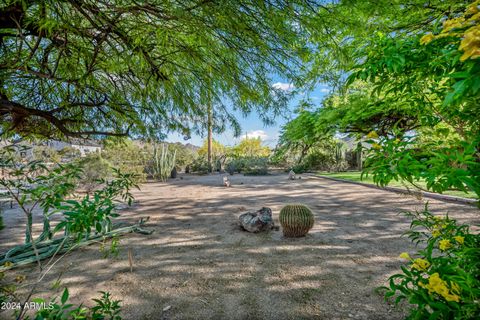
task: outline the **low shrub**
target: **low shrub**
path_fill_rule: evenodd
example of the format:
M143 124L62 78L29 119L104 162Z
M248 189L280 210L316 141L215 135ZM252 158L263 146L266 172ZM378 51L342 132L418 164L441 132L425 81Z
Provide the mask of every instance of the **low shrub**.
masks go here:
M101 297L98 299L92 299L96 304L92 307L87 308L81 305L75 306L72 304L68 304L69 294L68 289L65 288L59 302L57 302L55 298L48 302L42 299L34 299L34 302L47 306L37 311L34 319L38 320L49 319L67 320L68 319L98 319L121 320L120 312L121 312L120 300L112 300L109 292L105 292L101 291Z
M298 164L291 167L287 170L285 171L290 172L288 171L292 170L297 174L305 173L310 171L310 169L306 164L302 163L300 164Z
M112 172L112 167L110 163L98 154L91 154L84 158L80 160L80 165L82 169L81 177L79 181L79 186L83 189L88 193L90 193L94 190L101 184L101 180L109 178Z
M390 277L388 287L378 288L386 290L385 298L395 297L396 305L402 300L407 300L412 306L408 319L477 319L480 314L480 234L471 233L468 225L458 225L456 221L447 216L443 217L431 215L426 205L425 210L407 214L412 220L410 229L407 233L410 239L424 248L411 256L405 252L399 256L409 261L407 265L401 267L402 273L396 274Z
M246 175L267 175L268 173L268 159L266 158L250 158L246 160L245 165L243 169L243 173Z
M231 174L238 173L242 173L244 170L247 164L248 160L248 158L236 158L229 161L226 166L226 171Z
M237 169L234 162L232 161L233 162L229 162L226 166L225 171L229 173L230 175L234 175L235 172L237 172Z
M209 172L210 166L206 159L200 157L196 159L195 159L189 167L191 172L199 174L208 174Z

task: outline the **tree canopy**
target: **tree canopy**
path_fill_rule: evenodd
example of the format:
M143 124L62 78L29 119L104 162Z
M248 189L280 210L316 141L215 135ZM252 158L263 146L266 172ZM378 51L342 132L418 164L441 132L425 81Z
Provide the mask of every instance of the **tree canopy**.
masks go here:
M445 1L441 4L433 3L433 8L438 9L445 5L452 6L420 24L404 25L395 32L386 33L378 32L366 37L353 39L360 46L351 52L353 64L349 67L345 64L346 80L322 104L317 110L299 113L295 119L286 125L280 141L286 145L327 134L346 133L371 142L372 147L365 169L374 174L374 180L381 185L400 179L415 183L424 179L427 183L427 189L438 192L455 189L480 193L480 100L480 56L478 36L480 19L479 3ZM399 26L419 15L412 14L398 18L392 26ZM427 7L419 11L431 10Z
M157 134L175 130L188 134L204 124L207 102L216 103L217 124L229 124L238 129L238 124L227 105L246 113L255 110L267 122L271 113L282 108L286 100L283 93L271 86L270 76L277 74L293 81L300 81L302 58L307 56L309 49L304 28L308 23L307 18L319 9L319 5L309 0L262 2L240 1L160 1L24 0L4 0L0 6L0 115L2 133L64 137L101 134L120 135L152 132Z

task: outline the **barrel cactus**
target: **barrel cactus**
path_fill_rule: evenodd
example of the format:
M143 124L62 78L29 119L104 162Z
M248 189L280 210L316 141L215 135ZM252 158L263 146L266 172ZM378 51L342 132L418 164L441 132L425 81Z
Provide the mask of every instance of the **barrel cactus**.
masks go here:
M298 204L290 204L282 208L280 212L279 219L282 226L284 237L300 237L305 236L308 232L314 225L314 217L312 212L307 206Z

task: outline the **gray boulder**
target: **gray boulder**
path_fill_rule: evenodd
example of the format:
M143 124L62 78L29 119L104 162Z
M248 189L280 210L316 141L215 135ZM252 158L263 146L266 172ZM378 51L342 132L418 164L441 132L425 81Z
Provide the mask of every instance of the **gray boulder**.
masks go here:
M266 207L262 207L260 210L253 212L248 212L244 213L239 216L239 221L242 228L247 231L255 233L263 231L267 231L273 229L274 229L274 222L272 218L272 212L270 208Z

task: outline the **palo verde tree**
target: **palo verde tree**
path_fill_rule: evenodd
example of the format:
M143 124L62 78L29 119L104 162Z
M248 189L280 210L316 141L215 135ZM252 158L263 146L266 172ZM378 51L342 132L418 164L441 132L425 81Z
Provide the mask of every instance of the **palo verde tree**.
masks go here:
M250 138L246 137L248 138L243 139L237 144L231 148L230 155L235 158L248 157L268 157L271 152L269 147L262 145L262 140L259 138Z
M271 87L270 75L277 74L293 81L300 81L298 76L302 70L302 60L309 59L306 28L312 28L314 14L320 10L319 4L306 0L263 2L237 1L160 1L26 0L4 0L0 5L0 113L2 134L38 135L50 137L160 133L177 130L187 135L205 121L208 101L216 104L216 117L238 129L238 124L226 106L230 105L244 113L257 110L261 118L267 121L272 112L280 110L285 102L283 93Z

